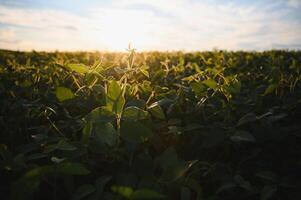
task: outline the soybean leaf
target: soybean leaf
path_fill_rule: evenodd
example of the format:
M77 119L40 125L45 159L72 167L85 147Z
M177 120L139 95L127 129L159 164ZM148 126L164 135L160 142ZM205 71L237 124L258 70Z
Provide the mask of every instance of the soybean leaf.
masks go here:
M268 86L265 91L263 95L265 96L266 95L271 93L275 91L275 89L279 86L276 84L272 84Z
M192 89L196 96L201 96L206 90L206 89L205 85L201 82L192 82L190 85L191 89Z
M32 178L38 177L36 178L38 178L42 176L53 172L54 170L53 166L46 165L44 166L38 167L31 170L27 172L24 176L25 179Z
M122 89L121 88L117 82L118 81L113 80L108 83L106 98L106 104L108 109L112 112L116 114L121 114L123 107L125 103L125 100Z
M111 190L114 192L119 194L124 197L128 199L130 199L132 194L133 194L134 191L133 190L131 187L123 186L113 186L112 185Z
M134 121L146 119L148 117L148 113L145 111L139 108L134 106L129 106L131 107L127 107L123 112L122 117L124 120L130 120Z
M155 117L159 119L165 119L165 115L162 108L161 107L158 102L156 102L152 104L148 107L149 112Z
M85 168L81 163L68 162L64 162L57 165L57 169L56 167L57 172L64 174L77 175L86 175L90 173L90 171Z
M62 162L66 159L65 158L51 157L51 161L57 164Z
M70 71L74 71L78 73L85 73L89 71L89 67L83 64L68 64L67 67Z
M215 89L217 86L217 84L215 80L211 79L208 79L203 81L201 82L210 88L213 89Z
M255 140L254 136L249 133L249 132L241 130L237 131L236 132L233 136L230 137L230 138L232 141L237 142L245 141L248 142L255 142Z
M139 69L142 74L149 78L149 72L146 70L148 70L148 66L143 66Z
M123 121L121 124L121 135L123 139L130 142L139 143L145 140L150 137L152 133L150 129L140 122L130 121Z
M97 139L103 143L108 145L111 146L115 145L117 141L117 136L118 138L117 132L112 124L113 123L107 122L108 123L99 122L95 124L95 133L96 139Z
M165 196L155 191L147 189L138 189L140 190L136 190L130 197L130 199L137 200L150 200L161 199L165 198Z
M74 94L73 93L69 88L63 87L57 87L55 91L56 96L60 102L61 102L74 98Z
M92 123L88 122L87 122L84 127L82 131L82 134L81 141L83 144L87 144L89 141L89 137L91 136L92 130Z
M155 163L162 169L163 169L162 175L162 179L163 179L166 181L173 181L183 176L184 174L187 170L189 168L187 163L179 158L175 149L171 147L164 151L160 156L156 158Z
M76 147L72 145L68 142L65 140L63 139L59 141L57 145L57 149L62 150L68 151L72 151L77 149Z
M238 121L237 126L241 126L248 123L256 121L257 119L256 115L253 113L249 113L245 115Z
M108 107L98 107L93 110L86 116L86 120L93 123L101 121L102 122L110 122L114 120L115 118L114 113L112 113Z
M232 94L239 94L241 89L241 82L239 81L232 83L226 87L228 91Z

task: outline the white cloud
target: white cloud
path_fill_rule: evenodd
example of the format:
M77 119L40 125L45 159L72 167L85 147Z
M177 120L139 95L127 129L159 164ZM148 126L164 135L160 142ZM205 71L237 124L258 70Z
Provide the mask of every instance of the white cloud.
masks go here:
M288 5L292 7L297 8L301 6L301 0L287 0Z
M15 34L13 30L9 29L0 29L0 38L3 38L1 39L5 38L7 40L13 40L15 36Z
M192 50L209 50L215 47L222 49L267 49L272 48L274 43L283 44L292 44L301 43L301 24L292 20L287 20L286 16L290 14L291 10L287 8L278 10L272 9L281 3L277 2L269 4L253 4L249 6L238 5L233 3L221 4L215 4L209 1L173 0L114 0L110 6L94 6L87 10L87 15L78 15L65 11L60 11L40 9L16 8L0 6L0 23L14 25L9 28L11 33L10 40L18 42L8 44L2 41L8 33L1 33L4 29L0 28L0 44L2 48L21 49L53 50L57 49L64 50L92 50L96 49L103 50L124 50L130 41L139 50L175 50L179 49Z

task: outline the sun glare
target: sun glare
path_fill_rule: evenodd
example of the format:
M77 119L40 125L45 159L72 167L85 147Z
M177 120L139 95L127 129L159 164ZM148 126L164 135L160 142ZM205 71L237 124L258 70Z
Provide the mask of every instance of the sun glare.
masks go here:
M152 43L151 30L149 24L145 24L145 17L142 12L135 13L123 11L117 11L113 13L106 13L101 19L101 25L99 33L102 33L98 37L100 41L110 50L122 50L127 47L129 43L134 43L135 47L142 48Z

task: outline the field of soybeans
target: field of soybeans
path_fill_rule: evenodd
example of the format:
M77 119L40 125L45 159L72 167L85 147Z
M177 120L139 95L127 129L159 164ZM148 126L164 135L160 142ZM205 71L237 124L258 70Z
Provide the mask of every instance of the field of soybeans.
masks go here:
M301 51L282 51L246 52L242 51L172 52L136 52L133 48L124 53L96 52L25 52L0 50L0 189L1 199L24 200L37 199L114 200L296 200L301 198Z

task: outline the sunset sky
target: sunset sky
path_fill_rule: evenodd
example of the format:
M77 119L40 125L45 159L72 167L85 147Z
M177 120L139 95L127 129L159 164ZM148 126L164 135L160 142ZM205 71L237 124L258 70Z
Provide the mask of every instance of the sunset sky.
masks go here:
M232 50L262 50L280 48L301 49L301 0L187 0L53 0L0 0L0 49L25 50L66 50L70 51L77 50L113 50L124 51L130 42L137 49L142 51L147 50L210 50L214 48Z

